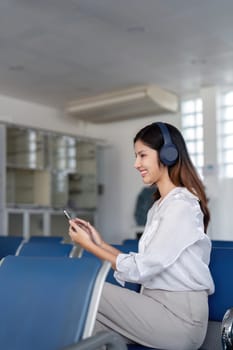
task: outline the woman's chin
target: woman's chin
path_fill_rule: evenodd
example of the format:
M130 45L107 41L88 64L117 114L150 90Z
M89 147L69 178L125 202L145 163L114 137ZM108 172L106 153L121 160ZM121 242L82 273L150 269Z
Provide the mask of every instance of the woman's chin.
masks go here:
M143 179L144 184L148 185L152 184L152 181L149 179L145 177Z

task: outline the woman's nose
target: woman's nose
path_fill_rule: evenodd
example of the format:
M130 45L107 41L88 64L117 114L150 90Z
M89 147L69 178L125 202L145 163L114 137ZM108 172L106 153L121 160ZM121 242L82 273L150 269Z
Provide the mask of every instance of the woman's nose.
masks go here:
M136 159L134 163L134 166L137 170L139 167L139 161L136 157Z

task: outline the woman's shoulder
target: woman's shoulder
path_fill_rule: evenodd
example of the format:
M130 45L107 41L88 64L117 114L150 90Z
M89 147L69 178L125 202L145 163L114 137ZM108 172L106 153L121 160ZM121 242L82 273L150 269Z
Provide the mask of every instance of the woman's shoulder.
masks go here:
M170 191L169 193L165 198L164 203L167 202L182 201L190 203L197 202L199 202L199 200L197 196L196 196L187 189L188 188L182 187L177 187Z
M198 212L199 214L200 209L199 200L197 196L190 192L187 188L183 187L176 187L176 188L172 190L164 201L161 206L161 210L163 211L167 209L172 208L173 211L182 210L186 211L188 210L192 210L192 209Z
M199 201L198 197L191 192L185 187L176 187L172 194L174 198L175 199L179 199L187 201Z

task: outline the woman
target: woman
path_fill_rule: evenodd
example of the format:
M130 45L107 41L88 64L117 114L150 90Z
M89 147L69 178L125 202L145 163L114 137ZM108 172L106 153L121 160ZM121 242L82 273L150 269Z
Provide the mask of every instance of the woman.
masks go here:
M208 322L208 295L214 292L214 285L208 268L211 244L206 232L210 217L203 185L191 161L182 135L174 126L163 123L154 123L141 129L134 138L134 145L136 158L135 167L140 173L145 185L156 185L155 201L148 213L147 220L144 232L140 240L138 253L123 254L104 241L94 227L85 221L80 219L71 220L69 234L73 240L98 257L110 261L115 271L115 277L122 285L126 281L139 283L143 286L140 294L111 284L105 283L96 323L96 330L111 329L122 335L130 342L135 342L150 347L162 349L181 350L198 349L204 341Z

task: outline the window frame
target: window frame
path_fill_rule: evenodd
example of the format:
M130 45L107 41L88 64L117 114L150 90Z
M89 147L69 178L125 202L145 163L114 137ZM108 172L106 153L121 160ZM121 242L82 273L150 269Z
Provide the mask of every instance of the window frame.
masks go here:
M203 173L204 163L204 137L203 114L203 102L200 96L195 96L197 97L186 98L181 101L181 119L182 131L190 157L198 173L202 178L204 177Z

